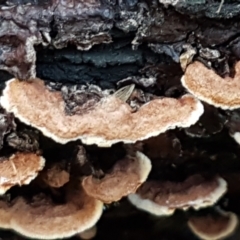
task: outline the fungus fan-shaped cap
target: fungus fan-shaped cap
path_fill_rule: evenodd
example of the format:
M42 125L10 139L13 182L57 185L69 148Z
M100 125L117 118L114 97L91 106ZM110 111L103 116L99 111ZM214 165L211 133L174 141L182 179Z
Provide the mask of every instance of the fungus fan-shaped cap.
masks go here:
M39 176L42 181L49 186L55 188L59 188L63 186L67 183L68 183L70 179L70 175L66 170L62 169L61 170L60 164L53 164L53 165L49 167L44 169L40 174L40 176Z
M240 132L236 132L232 134L229 135L239 144L240 144Z
M90 228L85 231L78 234L77 236L81 237L79 238L82 239L87 240L91 239L95 237L97 233L97 228L98 227L94 226Z
M104 97L95 105L95 108L90 110L83 114L70 116L65 114L64 107L64 102L60 92L51 92L45 86L43 81L36 79L31 82L26 82L13 79L8 82L1 98L1 105L9 112L13 112L15 116L23 122L40 130L47 136L58 142L63 143L79 139L86 144L96 144L99 146L110 146L115 143L120 142L131 143L148 138L177 127L187 127L195 123L203 113L203 107L199 100L188 94L179 99L169 98L155 99L142 106L137 112L133 113L131 107L126 103L114 96Z
M6 229L10 228L11 214L12 216L11 212L11 208L8 203L2 200L0 200L0 228L5 229Z
M114 166L109 173L108 173L101 179L96 179L92 176L84 177L82 184L84 189L88 195L100 200L106 203L109 203L120 200L124 196L126 196L131 193L135 193L138 187L144 182L145 182L151 170L151 163L149 159L145 155L140 152L136 152L136 155L133 157L128 155L124 158L118 161Z
M86 230L94 226L99 219L102 213L103 205L100 201L86 195L84 191L78 187L77 189L71 187L68 192L65 203L59 204L61 203L55 204L50 198L43 194L36 195L31 201L27 201L22 197L16 198L12 204L8 206L1 201L0 204L0 228L11 229L27 237L35 239L51 239L66 238Z
M208 240L217 240L224 239L234 233L234 231L236 228L238 224L238 219L237 215L231 212L226 212L222 210L218 210L218 213L212 214L210 213L206 215L200 216L190 217L189 222L188 220L188 225L192 232L201 239Z
M182 84L188 91L201 100L206 102L211 105L224 109L231 109L229 110L240 108L240 61L236 63L235 68L235 75L233 78L229 77L223 78L216 74L213 70L209 69L201 63L197 61L189 65L186 70L184 75L181 80Z
M45 159L42 157L34 153L25 153L17 152L10 157L0 161L0 194L3 194L14 185L20 185L18 186L30 184L29 183L38 175L38 172L42 170L45 165Z
M210 179L206 179L199 175L194 175L181 182L159 181L148 181L143 184L137 191L137 193L128 195L128 198L131 203L138 208L158 216L165 215L169 215L173 214L176 209L181 209L186 210L190 208L198 209L213 205L227 190L227 184L225 180L221 178L217 177Z

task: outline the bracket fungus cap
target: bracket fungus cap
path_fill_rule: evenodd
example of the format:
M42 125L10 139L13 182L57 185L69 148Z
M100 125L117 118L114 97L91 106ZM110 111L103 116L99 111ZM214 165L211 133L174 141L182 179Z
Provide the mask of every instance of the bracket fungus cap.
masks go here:
M51 166L46 168L41 172L39 176L42 181L49 186L55 188L59 188L63 186L70 181L70 173L63 169L62 170L60 164L54 164Z
M0 194L3 194L14 185L20 185L18 186L30 184L29 183L38 175L38 172L42 170L45 165L45 159L42 157L36 154L32 153L25 153L17 152L10 157L0 161Z
M232 134L229 135L239 144L240 144L240 132L236 132Z
M88 240L93 238L95 237L97 233L97 228L95 224L94 226L86 230L85 231L78 234L76 235L80 237L80 239Z
M87 194L106 203L109 203L120 200L122 197L126 196L131 193L135 193L138 187L144 182L145 182L150 172L152 167L151 162L145 155L140 152L136 152L136 156L132 157L133 156L127 156L117 162L111 170L111 172L106 174L102 179L95 179L91 176L85 177L83 180L82 185Z
M209 180L205 180L204 178L199 175L193 175L185 180L184 182L178 182L178 183L166 181L148 181L143 184L137 191L137 193L128 195L128 198L131 203L138 208L158 216L165 215L170 215L174 213L176 209L186 210L192 207L197 210L205 207L213 205L226 192L227 188L227 184L225 180L221 178L217 177Z
M201 239L208 240L215 240L224 239L234 233L235 230L238 224L238 219L237 215L231 212L226 212L222 210L218 210L218 214L210 214L202 216L190 217L189 222L188 220L188 225L192 232Z
M196 61L188 66L183 77L181 79L182 84L188 91L201 100L209 104L219 108L232 110L235 109L240 108L240 61L237 62L235 66L235 75L233 78L229 77L223 78L216 74L213 70L209 69L201 63L197 61Z
M17 198L9 205L2 201L0 201L0 227L6 229L11 229L27 237L35 239L50 239L67 238L84 231L94 226L101 216L103 208L103 203L85 194L85 193L80 187L76 188L70 187L68 190L65 203L59 204L54 203L50 198L43 194L37 195L29 202L22 197Z
M136 112L132 113L131 108L128 104L113 96L104 97L97 103L95 108L83 114L70 116L65 114L64 107L64 102L60 92L52 92L48 90L43 81L36 79L31 82L20 81L15 78L7 82L6 87L3 91L3 95L0 100L2 105L7 111L12 113L23 122L36 128L43 132L43 134L53 139L57 142L63 143L79 139L86 144L96 144L103 147L108 147L117 142L131 143L148 138L177 127L187 127L195 123L203 113L203 107L200 101L188 94L179 99L170 98L156 99L149 102L144 105Z

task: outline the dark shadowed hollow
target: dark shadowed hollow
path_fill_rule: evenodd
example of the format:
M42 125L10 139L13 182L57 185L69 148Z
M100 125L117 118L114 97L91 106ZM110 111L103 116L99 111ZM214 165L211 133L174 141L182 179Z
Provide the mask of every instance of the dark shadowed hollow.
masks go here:
M15 228L3 225L2 205L13 206L19 198L24 199L31 206L36 196L46 196L57 206L67 203L68 186L77 182L88 176L92 176L95 181L104 180L106 176L114 176L113 166L128 155L133 156L138 150L151 160L151 170L146 181L159 183L160 189L145 187L140 180L137 193L167 208L172 200L176 207L170 215L157 216L135 207L123 193L121 200L103 204L103 212L100 220L96 222L97 230L96 235L89 239L104 240L184 240L213 239L240 240L240 229L236 222L240 215L240 114L238 102L240 89L240 79L236 63L240 61L240 0L39 0L0 0L0 89L2 97L8 80L12 78L30 82L37 78L42 79L47 89L54 94L59 94L64 104L64 113L67 117L91 113L102 100L112 95L123 101L133 115L149 102L169 98L178 99L189 92L201 101L203 113L198 120L186 127L180 124L176 124L157 136L150 136L127 143L120 140L107 147L83 144L82 140L67 141L62 144L47 137L35 123L30 125L14 112L0 107L0 170L2 162L9 161L11 155L16 152L31 153L42 156L46 160L45 167L40 173L35 169L37 177L28 184L20 187L14 182L9 190L0 197L0 240L20 240L29 238L9 229ZM190 207L194 192L198 200L203 199L201 187L203 181L209 189L213 179L223 178L227 185L223 195L205 208L198 210ZM227 85L234 78L237 83L228 91L237 98L228 106L214 105L212 92L210 75L219 78L219 86ZM183 82L193 62L200 62L203 70L212 74L198 75L198 69L189 74L193 83L200 82L203 77L209 78L209 85L204 93L195 92ZM195 223L205 237L200 236L191 229L189 222ZM186 181L193 176L202 176L200 183ZM0 189L5 181L3 171L0 171ZM122 171L116 182L124 178L125 167L119 167ZM119 120L119 129L124 131L124 124ZM75 235L66 239L85 239ZM44 93L40 92L38 98L44 101ZM21 174L15 166L13 175ZM51 228L51 222L46 218L46 224ZM55 117L50 114L46 122ZM186 204L180 207L180 199ZM221 87L215 91L221 94ZM34 215L36 220L41 213ZM105 128L100 131L104 136ZM235 223L230 222L231 218L235 219ZM106 193L112 191L106 187ZM210 223L205 227L204 222Z

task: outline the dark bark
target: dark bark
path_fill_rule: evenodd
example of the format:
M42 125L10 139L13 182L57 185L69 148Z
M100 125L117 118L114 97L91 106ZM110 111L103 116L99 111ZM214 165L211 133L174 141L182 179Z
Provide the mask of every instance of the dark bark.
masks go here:
M156 77L156 85L149 87L139 86L143 91L153 93L159 96L177 97L186 92L179 81L183 73L180 64L180 54L184 52L187 44L197 51L193 58L205 62L210 61L214 70L221 75L232 74L231 67L240 57L240 1L226 0L219 10L220 0L188 0L184 1L150 0L53 0L14 0L10 1L0 0L0 65L1 89L5 81L14 76L22 80L29 80L37 76L47 82L54 82L58 84L96 84L103 89L118 88L117 82L128 77ZM239 214L240 178L232 176L240 174L240 156L239 145L228 135L240 130L239 111L223 111L205 104L205 111L199 122L190 128L175 130L144 142L144 153L151 158L153 166L150 178L177 181L181 181L191 174L198 173L209 175L219 174L229 179L230 189L227 195L220 203L221 207ZM117 205L109 206L99 223L97 239L119 239L123 240L146 239L196 239L186 226L188 214L179 213L168 219L156 219L135 209L124 200ZM37 145L47 160L51 162L63 160L73 166L72 172L78 172L76 152L79 141L63 145L58 144L36 132ZM109 149L100 149L93 146L85 146L89 159L87 173L90 168L108 170L123 153L122 145L118 144ZM18 129L12 127L11 132L4 140L2 155L17 150L37 149L28 143L21 141L21 146L13 140L28 139L25 135L33 130L16 120ZM12 200L19 195L31 196L34 186L30 186L28 191L27 187L10 190ZM0 232L1 239L25 239L6 232ZM7 134L11 131L4 125L3 133ZM239 239L239 231L231 239ZM211 57L215 49L218 57Z
M24 2L16 0L12 2L1 1L0 17L2 21L0 26L1 60L0 68L8 71L20 79L29 79L35 76L35 55L34 46L38 46L37 51L37 76L47 79L53 79L54 74L59 75L58 71L62 74L65 68L70 75L68 80L66 76L56 80L79 81L78 75L83 74L84 81L89 81L93 78L83 73L87 71L97 64L92 58L96 58L96 51L100 48L101 54L105 56L104 62L112 61L112 66L119 65L120 71L126 67L125 71L134 74L141 68L149 63L143 55L142 51L148 52L146 56L151 55L150 50L160 54L169 55L175 62L179 62L179 57L183 44L189 42L199 48L204 47L220 48L224 52L231 53L237 57L239 54L237 37L239 36L238 3L226 0L220 12L216 13L219 3L214 1L199 1L195 4L192 0L182 4L181 0L174 6L165 7L155 1L111 1L48 1ZM69 44L75 46L71 49L62 51L52 50L42 50L41 44L48 48L66 48ZM129 59L125 55L128 48L136 49L139 45L139 49L131 52L137 59ZM88 50L99 44L105 46L93 48L90 52L72 53L76 47L80 50ZM119 63L115 62L114 56L110 56L108 51L117 54L121 53L118 59ZM103 62L99 73L107 80L114 81L105 78L104 73L106 69ZM51 71L47 70L45 64L54 61ZM135 65L134 61L138 63L133 72L129 70L131 64ZM56 55L68 55L72 58L64 57L55 59ZM98 69L93 69L94 76L98 76ZM116 79L123 78L122 74L112 77ZM76 66L82 69L77 73ZM113 68L114 72L119 69ZM108 45L111 41L113 44ZM158 62L153 59L154 63Z

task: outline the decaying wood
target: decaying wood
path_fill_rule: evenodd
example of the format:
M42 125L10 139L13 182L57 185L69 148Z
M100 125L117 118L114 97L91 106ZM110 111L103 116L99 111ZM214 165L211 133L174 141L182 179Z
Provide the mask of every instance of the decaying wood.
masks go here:
M133 94L138 95L138 107L154 98L171 97L177 98L187 93L180 81L188 64L197 60L223 78L234 76L233 66L240 58L240 0L65 0L0 0L0 89L4 88L5 81L13 77L26 81L38 77L44 80L51 91L60 91L68 104L76 100L74 89L89 89L93 85L102 91L113 94L127 103ZM180 182L193 174L203 174L206 178L218 174L228 182L228 193L217 205L239 214L240 180L240 146L231 136L240 132L240 110L222 110L204 103L204 113L196 124L189 128L172 130L155 137L142 141L131 147L137 148L151 159L152 167L149 180ZM64 171L71 176L80 178L91 175L101 178L126 154L126 146L120 143L108 148L99 148L95 146L84 146L79 141L61 145L45 137L34 129L25 125L1 109L1 156L17 151L42 153L51 166L59 162L64 162ZM96 239L109 239L134 240L163 238L167 240L179 238L191 240L195 238L187 227L187 219L190 213L178 213L171 217L158 219L150 217L132 207L124 198L121 202L105 206L106 210L98 226ZM23 196L30 201L33 195L40 189L58 203L64 202L64 189L44 188L34 181L28 187L11 189L3 199L10 202L18 196ZM4 240L25 239L13 233L0 231L0 237ZM240 234L238 230L232 239L239 239ZM83 149L82 155L78 152L79 148ZM79 160L80 154L85 162Z

